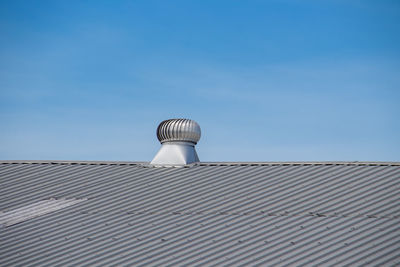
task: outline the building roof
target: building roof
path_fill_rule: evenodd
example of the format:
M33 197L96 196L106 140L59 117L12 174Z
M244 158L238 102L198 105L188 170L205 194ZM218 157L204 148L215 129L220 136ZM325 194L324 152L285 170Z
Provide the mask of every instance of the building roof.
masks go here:
M359 265L395 265L400 263L400 162L309 162L241 163L198 163L180 167L153 167L143 162L66 162L44 161L0 161L0 224L0 266L93 266L128 265L132 266L227 265Z

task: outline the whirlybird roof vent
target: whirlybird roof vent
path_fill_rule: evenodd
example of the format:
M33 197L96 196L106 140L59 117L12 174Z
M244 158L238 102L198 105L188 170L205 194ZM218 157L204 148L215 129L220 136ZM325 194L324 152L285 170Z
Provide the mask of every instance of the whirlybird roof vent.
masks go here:
M170 119L161 122L157 129L157 137L162 145L159 151L151 162L150 165L167 166L176 166L189 164L199 161L195 148L195 147L201 136L201 130L198 123L189 119Z

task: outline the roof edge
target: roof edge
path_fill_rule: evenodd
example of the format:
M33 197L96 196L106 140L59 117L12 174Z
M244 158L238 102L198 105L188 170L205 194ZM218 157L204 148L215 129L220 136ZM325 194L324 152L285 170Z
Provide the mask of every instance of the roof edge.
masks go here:
M357 165L380 166L400 166L400 162L372 161L281 161L279 162L199 162L186 165L189 166L257 166L280 165ZM145 166L149 165L149 162L141 161L79 161L47 160L0 160L0 164L49 164L72 165L122 165Z
M62 160L0 160L0 164L50 164L71 165L139 165L148 164L148 162L132 161L84 161Z
M259 165L362 165L379 166L377 165L386 166L400 166L400 162L373 161L282 161L278 162L201 162L196 165L206 166L215 165L247 165L245 166L252 165L256 166Z

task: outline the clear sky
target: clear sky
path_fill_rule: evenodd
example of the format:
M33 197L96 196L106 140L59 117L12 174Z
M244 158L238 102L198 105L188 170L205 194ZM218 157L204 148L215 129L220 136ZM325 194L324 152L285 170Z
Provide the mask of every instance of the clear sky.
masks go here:
M400 161L400 1L294 0L272 1L250 0L152 1L13 1L0 1L0 160L103 160L150 161L160 147L155 133L158 123L164 119L184 117L196 120L202 128L202 137L196 148L201 161L325 161L329 160Z

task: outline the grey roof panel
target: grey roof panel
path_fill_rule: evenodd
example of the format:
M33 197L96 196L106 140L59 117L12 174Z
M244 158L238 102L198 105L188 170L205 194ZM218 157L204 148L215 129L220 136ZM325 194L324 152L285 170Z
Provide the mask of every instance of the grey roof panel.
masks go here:
M53 266L155 265L283 265L394 265L400 262L399 206L400 164L396 163L240 163L201 163L182 168L152 168L144 163L92 162L11 162L0 162L0 211L13 210L49 198L88 199L72 206L7 227L0 228L0 265Z

